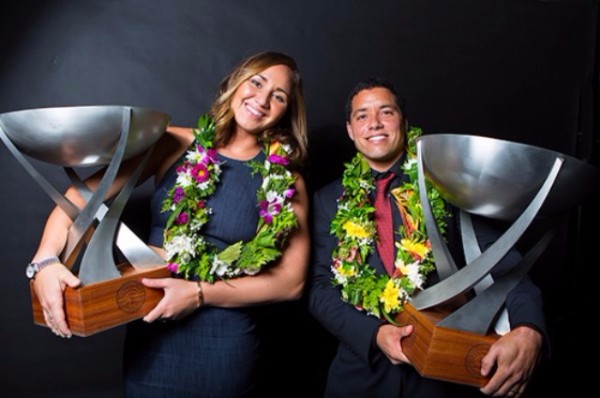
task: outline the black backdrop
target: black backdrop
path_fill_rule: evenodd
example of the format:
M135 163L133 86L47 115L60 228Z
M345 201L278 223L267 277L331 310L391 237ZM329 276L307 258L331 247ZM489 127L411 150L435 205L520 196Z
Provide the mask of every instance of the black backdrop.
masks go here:
M50 106L115 104L151 107L171 114L174 125L193 125L210 104L220 80L240 58L262 50L284 51L296 58L303 73L310 128L311 157L306 173L310 189L315 189L339 175L342 163L353 154L345 132L343 108L346 94L357 80L375 74L391 80L407 99L409 120L429 133L447 132L485 135L540 146L597 163L598 83L597 43L598 33L598 1L475 0L435 1L296 0L282 1L107 0L51 1L23 0L0 6L0 112ZM0 395L6 397L58 396L119 397L123 327L86 338L57 339L47 329L32 325L29 292L23 268L32 255L52 203L5 149L0 145L0 245L2 256L2 287L0 297ZM575 362L592 333L585 323L591 308L593 281L588 276L597 260L583 261L595 253L590 231L598 220L597 194L567 215L535 224L531 236L552 224L561 225L561 232L532 272L544 292L553 348L552 357L543 363L533 383L533 397L558 384L585 384L592 372ZM302 302L275 306L264 310L268 375L260 381L265 395L319 396L334 342L306 313ZM125 221L143 236L147 215L145 200L152 187L146 184L137 190L126 210ZM62 189L68 184L61 170L37 163L51 182Z

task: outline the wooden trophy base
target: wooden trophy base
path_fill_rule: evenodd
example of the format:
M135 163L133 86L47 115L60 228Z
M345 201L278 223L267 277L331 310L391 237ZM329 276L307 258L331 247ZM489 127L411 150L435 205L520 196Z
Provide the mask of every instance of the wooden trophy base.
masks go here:
M500 336L495 334L481 335L465 331L438 327L437 323L451 312L451 309L435 308L422 311L417 310L409 304L405 304L404 309L396 318L396 322L403 325L412 324L414 329L411 335L402 340L403 351L421 376L436 379L457 383L481 387L487 383L489 379L481 376L480 372L482 359L487 353L492 345Z
M171 276L165 265L148 269L136 269L127 263L118 267L122 277L83 286L75 289L67 287L64 293L64 301L66 318L70 329L74 335L85 337L129 322L145 316L160 300L164 294L163 289L153 289L145 287L141 282L141 278L159 278ZM31 282L30 289L32 302L34 323L39 325L46 326L41 306Z

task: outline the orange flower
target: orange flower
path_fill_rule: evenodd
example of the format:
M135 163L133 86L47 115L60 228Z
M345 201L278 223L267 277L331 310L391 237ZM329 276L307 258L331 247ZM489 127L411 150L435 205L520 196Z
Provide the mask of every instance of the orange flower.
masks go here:
M281 147L281 143L278 141L272 141L269 147L269 155L278 154L280 151Z

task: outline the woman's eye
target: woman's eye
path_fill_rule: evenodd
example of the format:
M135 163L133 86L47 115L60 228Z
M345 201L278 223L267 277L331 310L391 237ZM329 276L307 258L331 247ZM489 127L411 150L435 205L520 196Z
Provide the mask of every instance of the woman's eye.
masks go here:
M251 79L251 84L255 86L256 87L260 88L262 86L261 82L257 79Z
M283 96L279 94L275 94L272 96L276 99L275 100L283 104L287 103L286 102L286 98Z

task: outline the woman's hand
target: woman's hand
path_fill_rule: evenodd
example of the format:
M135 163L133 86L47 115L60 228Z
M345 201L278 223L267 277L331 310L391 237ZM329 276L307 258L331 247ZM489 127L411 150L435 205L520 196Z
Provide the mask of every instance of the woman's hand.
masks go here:
M164 296L152 311L145 316L143 320L150 323L159 320L175 320L180 319L188 315L201 306L200 294L200 289L197 282L173 278L154 278L152 279L146 278L141 281L147 287L157 289L164 289Z
M42 308L45 321L52 331L57 336L70 338L72 334L66 321L63 299L63 293L67 286L74 288L80 285L80 280L63 265L58 263L47 266L37 273L33 282L33 286Z

